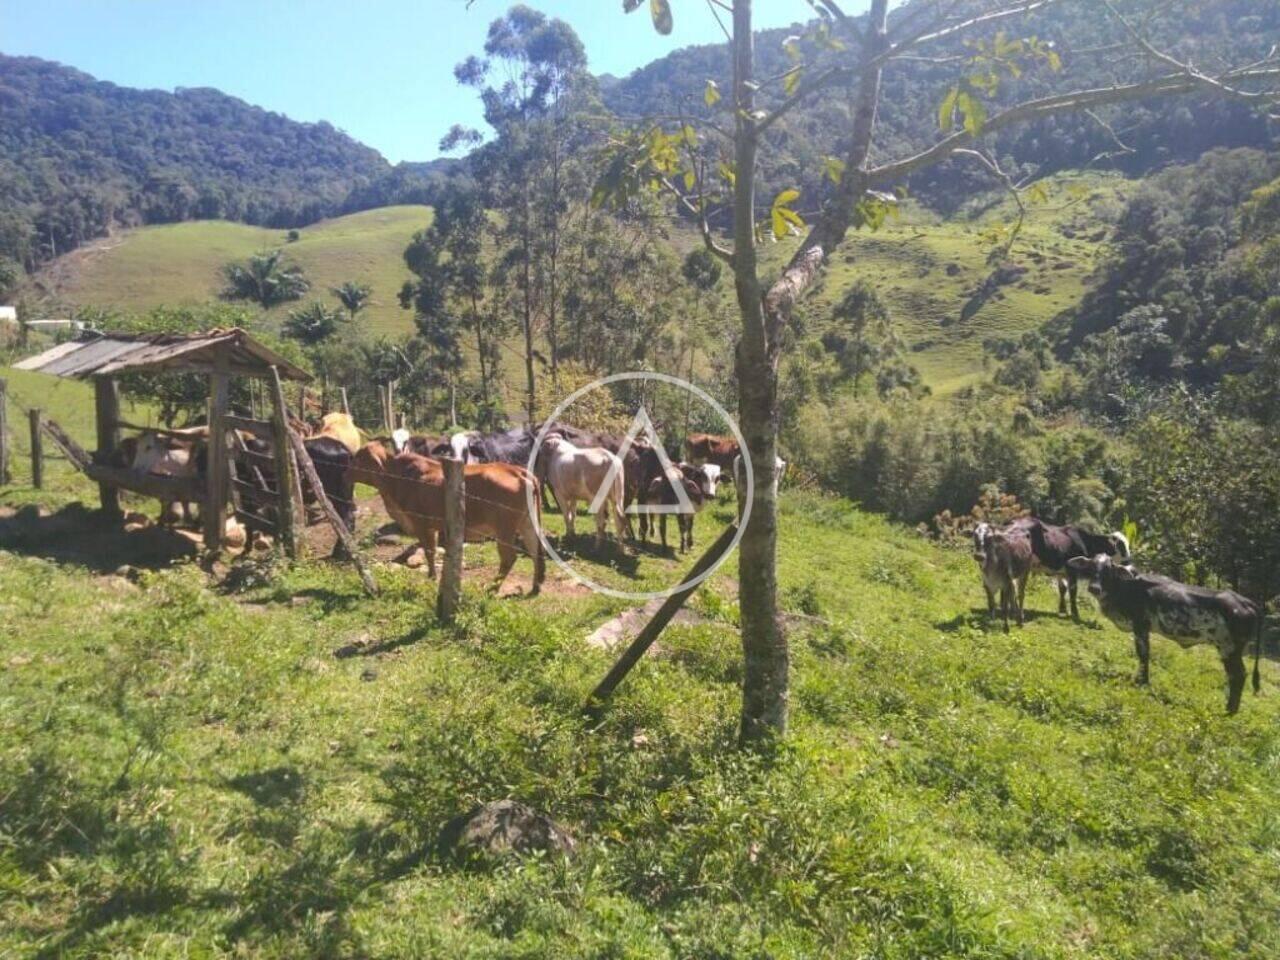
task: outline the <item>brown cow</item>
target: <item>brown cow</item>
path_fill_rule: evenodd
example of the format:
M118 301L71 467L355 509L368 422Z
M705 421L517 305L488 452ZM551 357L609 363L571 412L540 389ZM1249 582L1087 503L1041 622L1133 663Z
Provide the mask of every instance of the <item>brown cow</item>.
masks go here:
M524 468L508 464L465 464L465 540L476 542L491 539L496 540L500 563L494 589L500 586L514 565L518 543L534 558L534 576L531 594L537 594L545 577L545 560L538 535L540 520L538 480ZM435 550L437 537L444 527L444 475L440 461L406 452L394 456L384 444L374 441L361 448L354 458L350 470L352 479L376 487L390 516L424 547L429 576L435 577Z
M739 443L733 438L706 434L690 434L685 441L685 459L694 464L711 463L720 467L724 479L728 480L732 475L734 462L740 453Z
M987 598L989 616L995 617L995 597L999 595L1005 633L1009 633L1009 610L1012 605L1020 627L1025 623L1025 589L1034 561L1033 547L1028 531L1018 526L996 531L989 523L981 522L973 532L973 556L981 571Z

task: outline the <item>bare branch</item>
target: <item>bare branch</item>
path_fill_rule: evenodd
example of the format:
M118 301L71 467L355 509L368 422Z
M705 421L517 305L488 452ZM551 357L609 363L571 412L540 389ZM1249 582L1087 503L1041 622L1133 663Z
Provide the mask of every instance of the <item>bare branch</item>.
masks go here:
M778 108L757 124L757 132L762 133L813 94L839 82L851 80L855 75L855 69L844 67L832 67L809 82L802 82L798 89L781 103Z
M667 177L660 177L659 181L665 189L675 197L681 205L695 217L705 245L709 252L728 263L732 264L733 256L731 251L717 243L711 230L704 211L696 205Z
M1027 208L1019 186L1008 173L1003 170L994 158L978 150L962 148L955 151L955 155L964 155L975 159L997 178L1011 195L1018 209L1018 217L1003 248L1002 256L1007 259L1025 223Z
M1173 74L1138 83L1079 91L1023 102L993 115L983 127L982 134L994 133L1007 127L1069 111L1078 111L1154 97L1182 94L1203 90L1226 96L1232 89L1217 83L1206 83L1193 74ZM877 167L868 172L869 184L882 184L896 180L945 160L957 150L969 146L979 138L965 130L960 130L912 157ZM1237 83L1261 80L1280 80L1280 67L1258 70L1235 71L1225 76L1226 80ZM1273 98L1277 96L1274 92L1268 95Z
M1026 14L1064 2L1064 0L1023 0L1023 2L977 16L932 32L921 32L905 40L893 44L886 53L886 57L893 58L911 48L945 39L971 29L1012 17Z

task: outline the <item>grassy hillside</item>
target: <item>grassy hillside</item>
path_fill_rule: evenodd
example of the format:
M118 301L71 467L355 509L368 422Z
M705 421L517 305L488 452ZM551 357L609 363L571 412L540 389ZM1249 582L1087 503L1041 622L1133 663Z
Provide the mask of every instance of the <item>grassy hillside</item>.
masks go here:
M1013 203L999 194L975 199L973 206L941 221L912 201L904 205L904 215L876 232L854 232L840 249L818 288L805 300L803 311L824 316L858 278L873 281L892 309L896 323L913 350L912 360L935 391L943 396L981 377L982 341L990 336L1014 336L1040 325L1081 297L1086 280L1107 248L1101 242L1126 180L1101 174L1065 174L1047 180L1048 200L1031 207L1011 260L1027 271L985 300L973 302L971 317L961 315L992 270L986 259L994 245L989 232L1014 221ZM66 304L112 306L128 309L206 300L218 294L220 265L283 242L283 232L216 220L142 228L63 258L40 276L41 287ZM376 300L362 321L378 333L399 334L411 331L411 318L394 299L408 273L401 258L411 233L430 223L430 208L403 206L369 211L323 222L302 230L300 241L284 246L303 267L317 294L327 297L328 288L349 278L373 285ZM791 240L764 249L765 275L785 261L796 245ZM522 382L515 344L505 357L512 385ZM675 244L687 253L696 239L676 232ZM290 307L285 305L272 311L281 317Z
M583 639L622 604L585 592L556 572L541 598L490 598L479 589L493 562L492 548L469 548L466 611L455 629L433 621L434 589L418 571L380 566L381 598L366 600L348 566L265 567L239 591L215 592L193 564L131 581L40 558L83 535L84 514L0 520L0 610L9 628L0 637L0 954L64 956L781 957L1273 957L1280 948L1280 722L1279 671L1264 664L1264 694L1224 717L1221 667L1212 652L1155 641L1152 690L1134 688L1131 641L1086 608L1082 626L1056 618L1047 584L1030 591L1031 622L1007 636L986 623L973 561L833 499L792 491L782 496L780 578L795 664L792 742L770 758L750 759L734 749L740 667L732 562L691 603L702 621L670 629L621 689L602 723L584 721L579 706L612 659ZM579 839L575 859L459 864L435 845L442 824L474 803L512 796L552 813ZM640 586L658 586L680 563L649 553L595 572ZM725 501L698 517L701 544L732 512ZM376 523L364 515L359 532L370 543Z
M321 222L301 229L299 241L285 244L285 231L222 221L199 221L134 229L59 259L36 279L49 297L72 306L101 306L136 310L158 305L202 302L216 297L222 286L220 268L229 261L243 259L262 249L283 247L303 268L312 285L312 295L333 302L328 289L349 279L373 286L375 303L362 315L362 322L379 333L398 333L411 329L410 316L398 306L396 295L409 274L401 258L412 234L430 223L430 207L400 206L381 208ZM293 307L285 304L272 312L281 316Z
M994 270L986 260L995 245L990 232L1013 223L1017 214L1012 202L997 195L976 199L973 206L944 221L927 216L916 204L906 203L901 219L891 219L878 231L852 231L814 291L803 301L802 311L809 316L827 316L843 294L859 278L872 282L892 311L895 324L912 349L911 359L935 393L946 395L981 378L984 338L1014 337L1039 326L1081 297L1088 277L1107 248L1104 241L1109 220L1127 183L1119 177L1088 174L1058 176L1045 181L1048 199L1030 207L1010 261L1026 271L985 300L974 295ZM766 248L765 263L775 270L794 252L798 239Z

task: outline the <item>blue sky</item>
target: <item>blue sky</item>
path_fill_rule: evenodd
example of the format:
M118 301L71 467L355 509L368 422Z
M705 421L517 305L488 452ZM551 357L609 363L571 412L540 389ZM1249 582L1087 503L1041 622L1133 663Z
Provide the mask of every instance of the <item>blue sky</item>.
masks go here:
M468 10L465 0L59 0L0 0L0 52L52 59L121 85L151 88L212 87L301 121L325 119L381 152L391 161L432 159L440 136L455 122L483 127L475 92L456 86L451 68L467 55L480 52L488 23L510 6L505 0L476 0ZM593 71L622 75L680 46L724 40L704 0L672 0L676 28L668 38L655 34L644 8L624 17L620 0L528 0L529 5L568 21L583 39ZM755 0L757 28L779 26L806 19L811 10L804 0ZM865 9L863 0L849 0L846 11Z

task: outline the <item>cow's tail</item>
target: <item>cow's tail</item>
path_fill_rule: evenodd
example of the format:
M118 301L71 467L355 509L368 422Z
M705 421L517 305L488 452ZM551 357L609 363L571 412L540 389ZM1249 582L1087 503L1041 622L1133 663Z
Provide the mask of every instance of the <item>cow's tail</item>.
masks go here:
M1255 661L1252 679L1253 690L1256 695L1260 692L1261 685L1260 662L1263 644L1266 607L1265 596L1259 605L1257 620L1256 633Z

